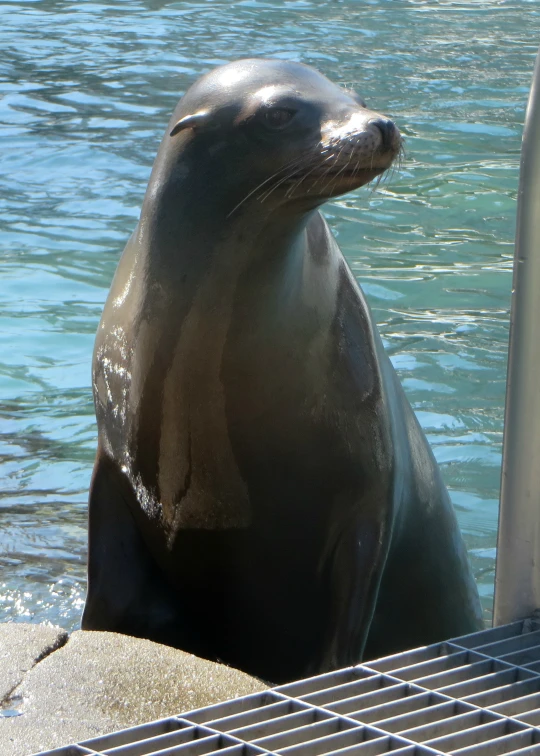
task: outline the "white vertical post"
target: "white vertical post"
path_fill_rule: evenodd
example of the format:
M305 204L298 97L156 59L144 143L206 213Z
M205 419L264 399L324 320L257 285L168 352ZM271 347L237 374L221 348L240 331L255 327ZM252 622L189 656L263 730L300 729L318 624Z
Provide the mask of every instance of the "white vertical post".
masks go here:
M540 605L540 51L537 57L525 120L521 157L511 313L509 354L505 417L494 609L494 624L499 625L530 616Z

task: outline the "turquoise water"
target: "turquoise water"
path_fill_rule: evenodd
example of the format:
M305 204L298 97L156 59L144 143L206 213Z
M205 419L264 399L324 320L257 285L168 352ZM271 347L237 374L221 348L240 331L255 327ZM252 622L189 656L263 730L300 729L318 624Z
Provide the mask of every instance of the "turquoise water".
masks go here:
M465 2L422 0L220 0L185 2L118 0L109 3L35 0L0 4L0 620L54 621L69 629L78 625L85 593L86 499L96 439L90 384L90 365L93 337L117 260L137 218L151 165L167 120L179 96L195 78L217 64L252 55L286 58L314 65L335 81L354 86L372 108L393 116L406 138L406 159L376 190L363 189L325 206L325 212L353 269L367 293L387 347L441 465L464 532L488 619L491 615L513 242L521 130L536 48L540 42L540 10L534 1L476 0Z

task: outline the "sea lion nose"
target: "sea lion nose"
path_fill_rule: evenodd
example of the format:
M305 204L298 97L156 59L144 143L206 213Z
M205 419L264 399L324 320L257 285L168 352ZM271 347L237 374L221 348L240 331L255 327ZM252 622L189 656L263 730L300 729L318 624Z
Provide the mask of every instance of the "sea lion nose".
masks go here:
M389 150L393 147L397 131L396 127L392 121L385 118L380 117L369 121L380 130L382 137L382 146L384 150Z

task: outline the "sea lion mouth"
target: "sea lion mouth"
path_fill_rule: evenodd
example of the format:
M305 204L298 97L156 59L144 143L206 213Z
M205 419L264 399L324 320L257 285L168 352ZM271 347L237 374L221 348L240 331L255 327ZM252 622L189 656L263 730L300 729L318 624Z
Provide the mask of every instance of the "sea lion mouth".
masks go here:
M372 120L367 129L357 132L345 132L337 135L333 134L329 139L322 141L293 166L285 166L266 187L260 198L263 202L276 189L281 186L285 200L289 200L315 198L320 201L349 192L366 184L381 175L391 167L402 152L402 141L400 133L391 120L381 118Z
M330 132L321 152L325 157L324 164L318 172L326 176L331 183L332 195L341 193L363 185L390 168L402 150L402 140L398 129L392 121L384 117L377 115L361 124L357 131L350 128L356 126L354 115L345 125Z
M376 121L372 128L372 134L379 134L375 139L366 145L365 132L347 133L318 143L280 168L244 196L228 215L232 215L250 199L254 199L263 205L274 199L279 205L305 201L316 206L331 198L347 193L362 186L379 177L392 166L402 153L402 138L396 126L390 121L392 128L386 126L382 130Z

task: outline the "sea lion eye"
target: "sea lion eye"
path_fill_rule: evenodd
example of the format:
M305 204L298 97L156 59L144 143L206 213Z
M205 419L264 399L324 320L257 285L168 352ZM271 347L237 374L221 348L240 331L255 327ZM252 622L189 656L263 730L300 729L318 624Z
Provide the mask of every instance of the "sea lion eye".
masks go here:
M284 108L273 108L264 112L263 117L264 124L271 128L279 130L285 127L291 121L295 114L295 111Z

